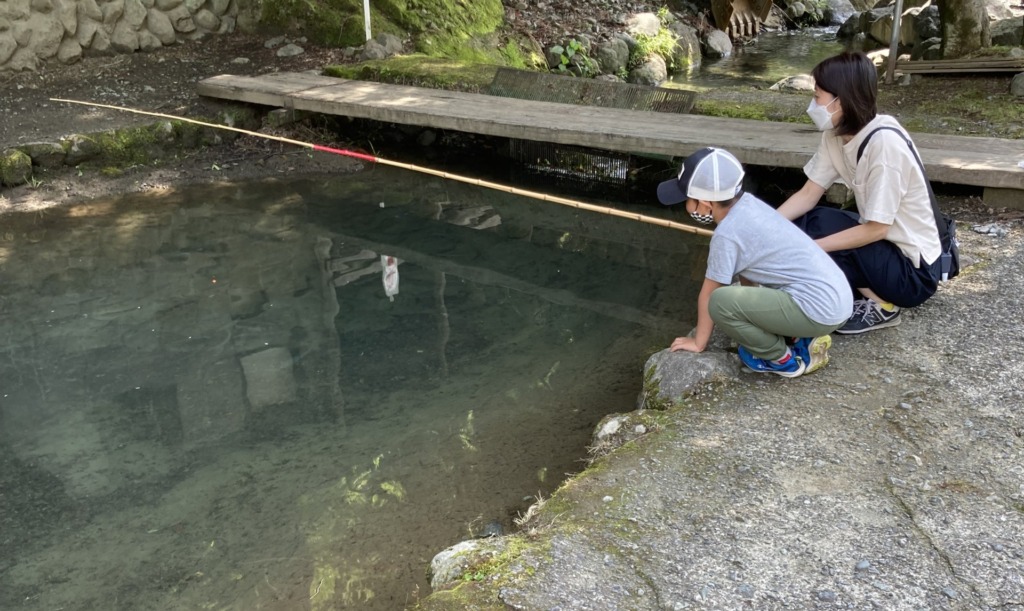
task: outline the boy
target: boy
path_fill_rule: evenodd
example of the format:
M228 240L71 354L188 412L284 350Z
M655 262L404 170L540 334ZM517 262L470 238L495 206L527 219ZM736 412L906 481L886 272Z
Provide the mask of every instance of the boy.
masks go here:
M662 204L672 205L684 202L688 212L698 223L718 225L711 240L704 282L698 298L697 324L693 337L677 337L669 349L703 352L716 324L739 345L739 355L744 365L754 371L793 377L816 370L828 363L829 334L846 322L852 312L852 295L844 274L828 255L805 234L763 201L743 191L744 170L738 159L723 149L703 148L684 160L679 177L659 184L658 197ZM731 285L738 275L742 286Z

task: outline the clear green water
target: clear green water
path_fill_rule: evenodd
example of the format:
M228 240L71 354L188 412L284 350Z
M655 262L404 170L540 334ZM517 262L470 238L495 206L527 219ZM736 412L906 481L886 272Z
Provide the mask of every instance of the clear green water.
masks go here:
M769 86L786 77L801 74L808 74L817 63L844 50L844 43L835 37L836 28L808 28L789 32L765 32L749 44L735 47L730 57L713 60L705 58L696 74L690 75L680 75L672 78L673 82L684 85L709 87L736 86Z
M496 522L509 531L514 517L581 466L593 428L604 414L633 410L645 357L689 329L705 244L687 234L383 168L354 175L210 187L151 194L3 218L0 381L0 609L398 609L430 590L425 575L432 555ZM397 258L398 293L387 295L381 255Z

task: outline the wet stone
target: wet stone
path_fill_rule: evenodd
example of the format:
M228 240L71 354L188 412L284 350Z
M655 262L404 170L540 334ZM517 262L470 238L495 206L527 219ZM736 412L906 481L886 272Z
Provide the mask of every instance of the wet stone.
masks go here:
M943 595L950 599L955 599L959 596L958 592L954 589L949 587L946 587L941 590Z
M822 590L817 593L817 600L824 602L835 602L837 599L837 595L835 592L828 590Z
M866 571L871 567L871 563L867 560L863 560L858 562L855 566L856 570L861 572Z

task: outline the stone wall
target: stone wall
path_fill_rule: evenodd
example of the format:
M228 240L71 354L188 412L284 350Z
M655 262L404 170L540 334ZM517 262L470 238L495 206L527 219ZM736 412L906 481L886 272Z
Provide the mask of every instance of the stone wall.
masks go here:
M244 12L244 0L4 0L0 5L0 71L36 70L44 61L55 59L64 63L73 63L84 56L149 51L174 44L181 40L198 38L209 34L233 32L237 25L240 12Z

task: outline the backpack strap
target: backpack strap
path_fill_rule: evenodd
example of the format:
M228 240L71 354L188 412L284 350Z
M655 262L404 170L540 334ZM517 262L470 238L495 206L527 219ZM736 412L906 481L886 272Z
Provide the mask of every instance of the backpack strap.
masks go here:
M911 140L900 130L894 127L888 126L883 126L873 130L867 135L858 148L856 159L858 164L866 147L872 136L879 131L884 130L889 130L895 132L906 142L919 166L922 176L927 188L940 241L940 245L944 250L944 246L948 240L948 232L941 212L938 207L937 200L924 168L923 163L916 150Z

